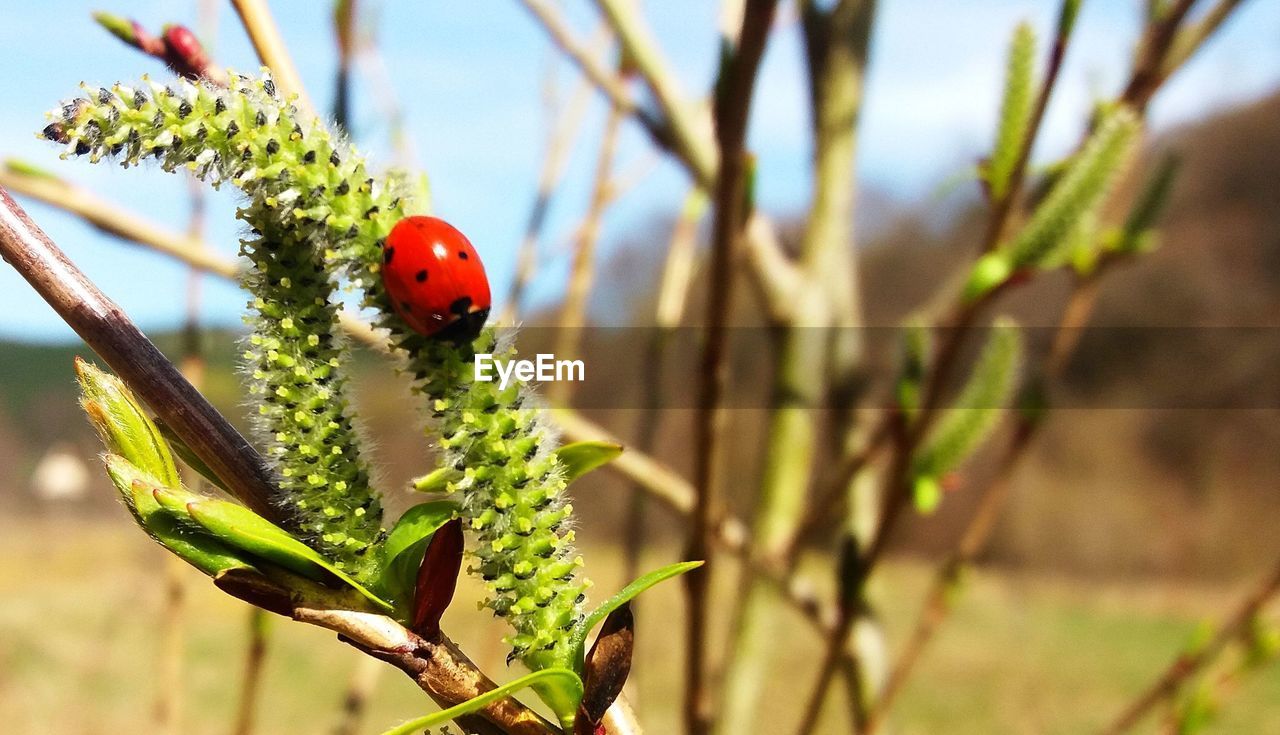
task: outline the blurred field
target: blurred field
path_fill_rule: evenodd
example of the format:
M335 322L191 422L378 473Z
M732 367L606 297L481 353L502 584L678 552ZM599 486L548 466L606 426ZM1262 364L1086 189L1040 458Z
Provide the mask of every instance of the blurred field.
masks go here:
M1239 590L1162 582L1095 586L1058 579L981 572L900 704L897 733L1071 733L1091 731L1113 715L1193 634L1200 622L1226 609ZM9 735L149 733L155 696L156 626L164 558L119 513L96 521L40 519L0 524L0 720ZM337 720L342 690L358 657L329 634L283 620L274 620L260 719L262 735L296 735L328 732ZM184 734L225 734L237 701L247 607L220 594L194 572L189 575ZM651 734L675 731L679 681L664 674L679 671L678 586L670 585L642 599L634 694ZM817 656L816 640L795 634L796 647L778 651L771 691L777 700L763 703L758 733L789 733ZM1280 667L1272 667L1240 687L1211 733L1280 733ZM503 672L500 627L470 606L477 590L464 584L445 624L489 672ZM929 569L920 563L896 562L886 569L878 590L890 636L899 637L912 618ZM432 709L421 693L398 672L387 669L364 731L378 732L400 719ZM588 568L602 591L620 583L610 549L588 548ZM843 732L842 699L830 701L823 733ZM723 596L732 594L732 579L721 579Z

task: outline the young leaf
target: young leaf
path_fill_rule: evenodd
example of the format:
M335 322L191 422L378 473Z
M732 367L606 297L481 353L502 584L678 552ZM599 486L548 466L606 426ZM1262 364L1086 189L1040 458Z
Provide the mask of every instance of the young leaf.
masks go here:
M381 609L391 612L392 606L365 588L314 550L285 531L245 507L230 502L208 497L177 494L170 490L156 488L155 495L160 504L171 509L183 504L189 518L220 541L307 578L322 582L337 580L355 589Z
M642 575L613 596L604 601L583 620L573 632L574 644L573 650L575 654L573 664L577 669L581 669L584 659L585 639L593 629L611 613L629 602L643 592L661 582L685 573L703 565L703 561L688 561L669 565Z
M108 475L137 522L150 536L169 551L209 576L213 576L232 568L252 568L251 564L230 548L206 535L182 524L158 505L151 493L155 481L120 455L111 454L106 457Z
M1010 319L998 319L990 331L990 337L959 396L939 419L922 449L912 462L914 478L938 478L965 460L987 437L994 428L1001 410L1010 402L1015 386L1021 360L1022 345L1020 333ZM926 489L926 504L929 499Z
M577 697L580 702L583 685L577 674L567 669L559 668L551 668L531 673L467 701L444 710L409 721L384 732L383 735L418 735L423 729L446 723L459 717L476 712L492 703L497 701L525 688L551 684L569 691L578 691ZM557 711L557 715L563 725L571 730L574 719L573 712L567 714Z
M986 176L992 200L1001 201L1008 195L1008 187L1026 140L1035 102L1034 62L1037 42L1035 33L1030 24L1023 22L1015 29L1009 49L1004 93L995 145L987 167Z
M464 543L461 518L453 518L437 530L432 536L421 559L416 582L413 606L412 631L429 639L436 637L440 631L440 620L453 598L464 552Z
M458 507L453 501L433 501L410 507L400 518L390 532L383 545L383 559L380 586L394 601L406 603L413 599L415 582L425 549L436 531L458 513Z
M77 357L75 367L82 391L81 404L110 453L119 455L166 487L180 487L180 478L167 445L139 401L120 379L99 369Z
M622 453L623 447L618 444L600 441L581 441L562 446L554 453L564 469L566 483L570 483L589 472L612 461Z
M1039 267L1052 260L1056 250L1064 241L1083 216L1097 209L1116 176L1126 163L1138 137L1140 122L1133 112L1124 107L1118 107L1104 113L1096 130L1022 230L1005 250L1015 270L1024 267Z
M213 485L225 491L227 490L225 483L216 475L208 465L193 452L190 448L165 422L158 418L153 421L157 429L175 454L189 467Z

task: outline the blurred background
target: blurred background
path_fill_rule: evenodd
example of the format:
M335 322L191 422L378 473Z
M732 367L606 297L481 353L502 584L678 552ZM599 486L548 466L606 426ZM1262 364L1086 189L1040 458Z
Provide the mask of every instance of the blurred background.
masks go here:
M1118 708L1280 554L1280 426L1277 410L1280 304L1280 2L1254 0L1243 7L1152 103L1146 160L1175 148L1183 162L1156 251L1106 281L1093 325L1263 328L1224 354L1175 354L1138 343L1116 364L1102 348L1080 352L1063 391L1082 407L1058 411L1016 477L1015 489L968 594L899 706L898 732L1079 732ZM224 733L236 700L244 649L245 608L190 575L181 632L188 641L180 686L159 676L163 556L127 521L95 460L98 444L76 405L71 357L88 351L12 270L0 269L0 591L0 729L14 733L160 732L152 711L165 688L181 688L182 733ZM554 324L591 192L606 110L517 2L380 2L360 3L348 130L376 163L414 166L428 173L434 211L466 232L485 260L500 312L506 303L549 140L569 109L580 107L521 312L527 325ZM892 327L924 303L967 256L983 227L980 193L971 173L996 124L1007 34L1020 19L1051 27L1057 2L887 0L877 17L859 145L857 230L868 325ZM90 13L103 8L154 28L173 21L197 28L218 64L255 71L256 57L233 14L219 3L118 1L110 6L77 2L11 4L0 27L0 155L53 173L178 232L189 226L192 192L175 177L66 160L37 136L47 112L78 89L170 72L102 31ZM615 157L619 190L600 220L598 283L587 305L589 323L614 327L650 325L667 241L688 187L685 173L656 153L638 126L623 124ZM748 144L758 158L758 206L780 224L785 246L793 247L810 196L808 110L801 39L788 3L764 61ZM191 284L186 267L103 233L57 207L21 199L37 222L170 356L182 357ZM286 734L332 731L357 657L318 632L280 623L271 632L258 732ZM1060 156L1078 142L1087 106L1120 85L1142 20L1139 2L1087 2L1037 149L1037 158ZM361 353L357 363L358 403L390 489L430 467L406 390L377 355ZM904 524L878 593L891 642L904 635L934 560L953 547L974 499L958 491L944 512ZM678 714L678 651L662 618L682 603L675 585L641 601L635 697L653 733L673 732ZM244 295L221 278L204 277L198 307L207 395L239 423L244 417L234 362ZM688 91L706 89L715 75L717 2L651 0L646 14ZM588 570L601 590L620 586L625 482L598 472L574 488ZM279 0L270 4L318 108L333 110L336 60L331 4ZM1280 670L1254 677L1214 726L1216 732L1280 732ZM741 407L732 413L730 504L743 511L758 477L763 411ZM502 671L501 629L459 604L449 627L486 670ZM1051 325L1065 297L1067 282L1049 277L1013 295L1005 310L1027 325ZM388 673L371 702L367 731L424 709L416 687ZM205 237L223 257L236 254L235 197L224 190L204 196ZM689 473L690 410L663 410L654 455ZM584 392L576 400L625 441L635 436L643 412ZM771 676L774 695L811 666L821 642L799 634ZM647 557L656 564L677 554L681 537L670 515L650 513ZM641 342L587 351L585 362L642 364ZM1188 408L1143 396L1178 396L1187 385L1214 386L1219 403ZM562 9L584 39L595 30L587 4L570 1ZM735 381L764 384L764 367L745 360ZM695 267L690 314L699 314L701 272ZM789 715L763 721L760 732L783 732ZM966 471L979 477L994 455L988 452ZM737 323L752 324L749 295ZM814 531L818 549L835 530ZM410 502L392 491L391 508Z

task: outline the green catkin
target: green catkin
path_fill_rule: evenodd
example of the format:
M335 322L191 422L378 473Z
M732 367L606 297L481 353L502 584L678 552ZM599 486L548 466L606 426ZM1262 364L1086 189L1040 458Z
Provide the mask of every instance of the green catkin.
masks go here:
M64 105L57 121L45 128L44 136L65 143L69 152L97 161L109 156L127 167L153 156L166 172L186 168L215 186L230 180L249 200L238 213L252 232L242 242L242 253L254 264L242 281L252 296L248 321L252 329L243 359L262 446L277 468L284 503L303 537L357 578L367 580L378 569L375 548L383 533L381 505L370 487L369 469L361 456L341 370L347 352L337 327L334 280L317 245L330 240L335 219L347 230L366 231L374 226L357 218L369 197L354 191L343 197L326 197L323 192L363 178L362 165L342 161L337 151L346 149L317 121L302 122L290 103L277 99L271 78L251 79L236 76L229 91L178 80L168 87L146 80L134 88L117 84Z
M1010 319L997 319L968 380L954 403L941 415L921 450L913 460L913 475L917 477L936 478L954 469L979 447L995 428L1001 411L1008 405L1016 385L1022 357L1022 340L1019 330Z
M1007 197L1009 183L1027 137L1034 104L1034 59L1036 51L1036 33L1029 23L1022 22L1015 30L1010 44L1004 92L996 140L987 169L987 179L992 199L1000 201Z
M1056 261L1058 251L1081 219L1089 213L1096 211L1117 175L1124 167L1138 137L1140 122L1133 112L1122 106L1105 113L1097 129L1023 229L1003 252L1015 269Z
M377 310L376 325L390 331L392 344L404 355L416 391L425 397L439 433L442 462L464 473L449 489L462 493L461 513L477 537L472 572L484 577L489 593L485 604L512 624L512 655L533 669L569 664L573 654L571 630L582 621L587 581L579 576L582 560L575 553L563 471L553 452L559 440L536 401L519 383L499 392L496 383L473 381L473 358L476 351L512 357L514 348L487 329L471 346L430 339L410 331L390 306L380 275L385 237L406 212L399 188L369 176L361 158L317 121L304 121L288 101L276 98L269 78L232 77L232 89L224 90L179 81L172 96L154 83L136 99L134 90L119 86L65 106L62 119L46 128L46 136L66 143L69 151L97 158L113 153L127 166L155 154L167 171L186 165L215 185L228 180L242 188L252 201L241 214L258 232L244 246L257 266L249 285L275 295L256 304L255 334L262 343L251 345L255 384L268 422L296 422L266 438L282 467L300 466L295 491L309 523L328 523L327 507L336 510L324 550L334 553L375 541L381 515L356 452L350 421L309 418L305 410L344 410L334 359L341 364L341 343L333 333L332 277L344 274L363 294L363 305ZM293 436L324 437L340 454L300 456ZM348 467L345 488L315 483L306 467ZM268 399L281 388L299 408L292 413ZM286 355L296 363L283 369L274 355ZM298 358L316 352L298 371Z

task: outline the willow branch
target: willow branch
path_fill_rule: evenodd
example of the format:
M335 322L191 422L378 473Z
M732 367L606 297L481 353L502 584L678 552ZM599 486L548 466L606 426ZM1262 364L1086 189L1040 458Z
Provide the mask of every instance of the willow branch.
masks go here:
M746 4L736 48L725 56L714 105L715 134L720 164L715 187L715 211L712 230L709 290L706 311L706 338L698 374L698 397L694 433L695 461L695 504L684 558L707 560L705 565L685 576L688 605L684 721L688 735L701 735L709 730L712 717L707 665L710 577L713 567L711 549L716 521L721 512L718 495L721 469L719 465L726 416L721 403L728 380L728 325L736 265L748 212L746 136L757 73L777 4L776 0L754 0ZM648 52L620 16L611 20L624 46L643 56ZM607 9L611 5L616 15L622 7L610 0L599 0Z
M620 129L624 114L618 107L610 107L600 145L590 202L586 214L578 228L568 284L559 315L555 354L575 358L580 350L582 331L586 320L587 304L594 281L596 268L596 251L605 213L612 201L611 186ZM547 396L552 404L567 405L572 383L563 380L548 387Z
M271 69L275 82L285 96L296 94L298 107L315 116L315 109L312 105L296 68L265 0L230 0L262 64Z
M117 373L226 485L231 493L262 516L287 525L272 499L277 491L263 458L183 376L110 299L91 282L31 220L5 189L0 188L0 254L96 353ZM433 642L422 640L387 617L358 612L294 608L287 592L265 587L263 578L216 580L227 591L264 608L335 630L367 652L400 667L438 702L456 705L494 686L446 637ZM486 716L501 724L504 732L549 734L556 731L513 699L507 699L486 710ZM496 732L481 727L477 732Z
M530 209L517 258L516 273L503 311L498 320L499 324L516 324L519 320L525 292L537 269L538 248L550 204L563 177L567 160L583 116L591 87L585 82L578 86L569 104L557 115L553 91L546 91L549 129L541 170L533 203ZM549 88L554 86L549 78L545 84Z
M1118 735L1134 728L1157 705L1175 695L1187 680L1217 658L1230 643L1248 634L1250 623L1280 591L1280 561L1276 567L1257 583L1217 630L1207 644L1175 658L1150 686L1141 693L1103 732L1107 735Z
M671 148L676 155L686 163L697 181L710 189L715 179L717 151L711 144L711 136L700 130L692 110L680 91L676 79L633 0L594 0L620 42L627 58L645 82L659 106L670 132Z

